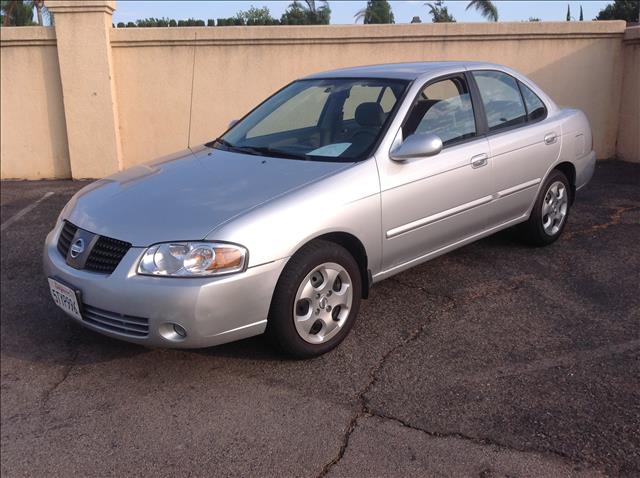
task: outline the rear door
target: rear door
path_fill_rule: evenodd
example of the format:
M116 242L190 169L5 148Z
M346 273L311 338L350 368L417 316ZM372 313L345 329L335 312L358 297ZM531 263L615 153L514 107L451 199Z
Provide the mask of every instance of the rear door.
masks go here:
M489 209L490 226L497 226L526 215L535 200L540 184L548 170L558 157L561 145L561 131L559 121L548 117L545 105L532 90L507 73L494 70L480 70L471 72L479 91L484 112L492 163L492 179L494 200Z

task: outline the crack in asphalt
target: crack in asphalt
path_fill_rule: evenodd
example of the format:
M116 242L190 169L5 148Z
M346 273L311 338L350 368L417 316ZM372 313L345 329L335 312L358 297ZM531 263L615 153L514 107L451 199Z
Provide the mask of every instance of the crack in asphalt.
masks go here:
M573 231L568 231L564 233L564 239L571 239L577 235L592 233L598 232L621 224L622 218L626 213L640 210L640 206L621 206L623 207L618 207L611 213L607 222L593 225L589 228Z
M455 306L455 302L452 298L445 295L434 294L427 291L425 288L413 285L404 284L395 278L386 279L408 287L422 291L429 296L444 299L448 303L443 307L441 307L429 314L421 325L413 330L404 338L382 355L381 359L369 370L369 380L356 396L356 400L357 406L349 421L346 429L343 434L341 445L337 455L323 466L317 478L325 477L329 472L343 457L348 447L350 438L357 425L358 420L364 416L376 414L370 410L367 402L366 395L376 383L378 378L377 374L384 366L389 357L401 348L419 337L422 332L426 330L432 318L437 314L453 309Z
M49 389L44 392L42 399L42 408L46 413L49 401L51 397L56 391L68 378L75 367L77 359L79 355L79 349L77 345L77 337L75 327L70 326L71 329L69 338L66 342L66 345L69 350L70 354L68 362L62 374L62 377L53 384Z
M360 420L365 417L375 417L396 422L406 428L420 432L432 438L443 439L451 438L467 441L480 446L492 446L504 450L526 453L536 453L540 455L554 456L571 463L590 466L594 465L586 462L577 463L568 455L556 450L546 448L541 450L520 448L487 438L477 438L457 432L442 433L432 431L415 426L399 418L371 409L366 396L378 380L378 374L390 357L404 346L419 338L431 323L431 319L437 314L447 312L457 307L456 299L447 295L430 292L425 287L403 281L394 276L386 280L388 280L408 288L414 289L434 298L444 299L446 305L429 314L421 325L412 331L404 338L382 355L381 359L371 369L369 373L370 379L356 396L357 407L351 417L343 434L340 448L336 456L324 465L317 477L321 478L327 476L331 469L342 460L349 445L350 439ZM469 297L459 297L461 301L475 300L491 294L491 290L486 290ZM527 274L510 279L515 282L512 288L517 288L529 277ZM628 343L619 345L621 349L636 348L636 340Z
M439 439L457 439L467 441L480 446L491 446L499 448L506 451L512 451L524 453L535 453L541 455L549 455L558 457L567 460L573 464L584 464L573 461L570 456L556 450L546 449L542 451L515 447L487 438L480 438L474 437L457 432L435 432L418 427L407 422L399 418L379 412L369 412L369 415L383 419L395 422L406 428L420 432L432 438Z

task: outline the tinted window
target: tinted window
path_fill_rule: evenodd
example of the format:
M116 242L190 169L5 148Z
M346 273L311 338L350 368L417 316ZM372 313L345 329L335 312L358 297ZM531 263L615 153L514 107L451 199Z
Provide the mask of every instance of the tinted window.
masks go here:
M538 96L529 88L525 85L523 83L519 82L520 87L525 103L527 111L527 116L529 121L536 121L542 119L546 116L546 108L544 104Z
M246 138L249 138L297 129L317 126L321 113L328 98L329 94L324 87L315 86L305 89L294 96L288 101L281 105L264 118L260 123L247 132Z
M379 103L382 108L384 113L388 113L396 103L396 99L391 88L379 86L358 86L351 88L349 95L343 106L343 120L351 120L355 119L355 113L356 109L360 104L370 102Z
M491 131L516 125L526 121L526 113L521 94L515 79L505 73L494 71L475 71L473 75L478 85L487 118L488 126Z
M349 161L365 159L378 140L406 87L407 81L380 79L322 79L296 81L268 99L235 125L222 138L209 144L215 148L248 154L279 157L290 159Z
M433 133L441 137L444 145L451 144L475 136L476 128L474 114L467 84L463 77L455 77L432 83L425 88L410 112L403 130L404 138L414 133Z

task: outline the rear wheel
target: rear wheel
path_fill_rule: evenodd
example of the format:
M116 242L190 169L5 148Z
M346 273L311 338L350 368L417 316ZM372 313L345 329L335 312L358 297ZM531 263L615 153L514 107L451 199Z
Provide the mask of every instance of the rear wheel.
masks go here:
M557 240L562 233L566 225L569 214L571 189L566 176L560 171L554 170L546 180L535 203L528 221L523 224L520 229L523 239L533 245L542 246L550 244Z
M327 352L335 347L345 338L352 326L358 313L362 292L361 276L356 262L345 248L327 241L320 240L310 243L293 256L285 268L276 286L267 324L267 335L276 346L286 353L301 358L316 356Z

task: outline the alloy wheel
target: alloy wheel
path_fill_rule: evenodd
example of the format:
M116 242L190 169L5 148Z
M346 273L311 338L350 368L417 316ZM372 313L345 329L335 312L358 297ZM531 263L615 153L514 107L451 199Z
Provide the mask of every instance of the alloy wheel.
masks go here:
M566 186L560 181L556 181L551 184L546 193L542 205L542 223L545 233L550 236L553 236L559 232L566 218L568 210L568 196Z
M336 335L345 323L349 315L353 301L353 287L351 278L346 269L337 263L328 262L320 265L311 270L302 281L298 289L295 297L293 315L296 329L300 337L308 343L319 344L326 342Z

